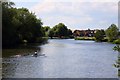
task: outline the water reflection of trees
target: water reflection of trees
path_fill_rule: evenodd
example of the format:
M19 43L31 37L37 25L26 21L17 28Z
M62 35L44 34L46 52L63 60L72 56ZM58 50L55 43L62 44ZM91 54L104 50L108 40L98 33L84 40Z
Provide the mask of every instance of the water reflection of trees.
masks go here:
M23 44L25 45L21 45L15 48L9 49L3 49L2 55L3 59L5 57L10 57L16 55L26 56L29 55L33 54L36 50L37 51L41 52L41 47L35 47L39 45L37 44L28 44L30 45Z

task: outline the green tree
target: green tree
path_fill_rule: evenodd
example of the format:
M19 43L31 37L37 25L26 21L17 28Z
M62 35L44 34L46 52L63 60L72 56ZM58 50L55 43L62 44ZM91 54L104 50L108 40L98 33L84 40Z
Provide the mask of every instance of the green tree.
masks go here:
M2 13L2 33L3 37L2 39L3 43L3 47L7 47L15 45L17 45L22 42L26 40L26 41L30 43L32 42L32 43L36 41L37 39L38 38L43 36L44 34L44 30L43 32L42 26L43 22L42 24L41 19L37 19L35 14L31 12L28 12L30 11L26 8L20 8L18 9L11 6L15 3L9 2L3 2L2 7L3 8L2 11L3 15Z
M51 40L54 36L54 32L52 28L49 32L48 36L51 37Z
M45 31L45 36L48 37L50 29L50 27L48 26L44 26L43 29L44 33Z
M37 19L35 14L34 13L30 13L28 9L24 8L19 8L18 10L17 19L22 23L18 26L17 30L18 34L22 36L21 37L22 39L20 40L27 40L29 42L35 42L36 38L38 37L42 37L43 36L42 29L42 23L40 19Z
M58 36L59 37L61 38L63 36L67 36L68 34L68 28L62 23L57 24L59 25L55 25L57 26L56 33Z
M45 26L43 27L45 32L47 32L51 29L50 28L49 26Z
M51 29L50 29L49 33L49 37L52 37L50 38L55 37L63 38L72 37L72 33L73 34L71 30L66 27L68 26L64 25L66 24L60 23L56 25Z
M97 30L94 36L95 36L96 41L103 41L105 34L104 30Z
M13 26L14 24L12 21L14 17L14 16L17 12L16 13L16 9L13 8L14 4L13 2L3 2L2 5L2 45L3 47L7 46L14 45L18 42L18 37L15 31L16 31L16 28Z
M105 32L108 39L108 41L112 42L113 41L117 39L118 38L119 30L115 24L113 24L105 31L107 32Z
M69 36L73 35L72 30L68 29L68 34Z

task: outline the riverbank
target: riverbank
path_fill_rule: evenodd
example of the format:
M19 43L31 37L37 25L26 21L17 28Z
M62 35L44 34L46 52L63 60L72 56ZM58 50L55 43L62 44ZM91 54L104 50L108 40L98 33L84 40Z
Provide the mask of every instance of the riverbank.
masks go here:
M95 40L95 37L76 37L73 39L78 40Z
M42 37L39 38L38 37L34 43L30 43L25 40L21 43L14 46L13 46L2 48L2 57L10 57L14 55L21 55L22 56L32 54L36 51L40 49L38 46L40 45L44 45L44 44L48 43L48 39L49 38L45 37L40 38Z
M68 37L48 37L48 39L74 39L74 37L72 36Z
M73 39L78 40L92 40L97 42L99 41L96 41L95 37L76 37ZM120 39L116 39L118 40L113 40L115 41L111 42L110 43L116 44L120 44ZM105 38L101 41L100 42L110 42L108 40L107 37L103 37Z
M32 54L36 51L41 49L40 48L36 46L42 45L39 43L30 43L32 44L28 43L30 44L20 44L19 46L12 48L10 48L2 49L2 57L4 58L5 57L9 57L17 55L19 55L23 56Z

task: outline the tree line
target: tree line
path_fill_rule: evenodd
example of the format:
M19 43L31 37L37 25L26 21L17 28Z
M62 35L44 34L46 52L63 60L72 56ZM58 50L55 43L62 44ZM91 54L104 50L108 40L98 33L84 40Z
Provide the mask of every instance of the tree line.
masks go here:
M120 44L120 33L119 29L115 24L111 24L111 26L110 26L105 30L97 30L94 36L95 36L96 41L105 41L106 40L106 41ZM105 38L106 36L106 39Z

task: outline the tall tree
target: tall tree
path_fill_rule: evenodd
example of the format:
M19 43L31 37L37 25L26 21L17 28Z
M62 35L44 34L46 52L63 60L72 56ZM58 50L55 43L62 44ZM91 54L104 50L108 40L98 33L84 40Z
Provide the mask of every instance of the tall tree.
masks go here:
M118 27L114 24L112 24L106 31L106 36L107 36L109 41L111 42L116 39L118 38L119 31Z
M15 29L13 25L15 24L12 22L12 21L14 17L14 16L17 12L16 13L16 9L13 8L14 3L10 2L3 2L2 5L2 42L3 40L2 44L4 48L6 46L15 45L18 41L18 37L15 31L16 31L16 27Z
M57 26L57 28L56 33L59 35L57 36L61 38L63 36L67 36L68 34L68 30L66 26L62 23L59 23Z
M3 43L3 47L14 46L12 45L17 45L21 42L25 40L28 42L35 42L38 37L42 37L44 32L43 32L42 28L42 24L43 24L40 19L37 19L35 14L31 12L28 12L30 11L26 8L20 8L18 9L11 6L15 3L9 2L3 2L2 7L3 8L2 11L3 15L2 13L2 26L3 24L2 31L3 38L2 39Z
M97 30L94 36L95 36L96 41L103 41L105 34L104 30Z

